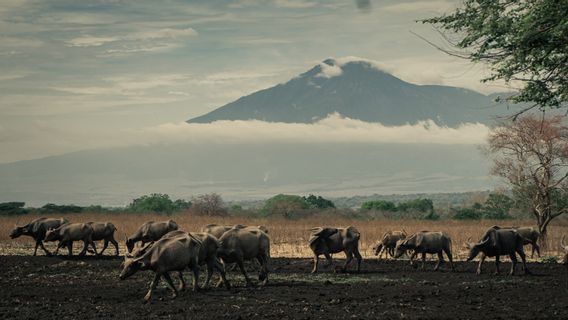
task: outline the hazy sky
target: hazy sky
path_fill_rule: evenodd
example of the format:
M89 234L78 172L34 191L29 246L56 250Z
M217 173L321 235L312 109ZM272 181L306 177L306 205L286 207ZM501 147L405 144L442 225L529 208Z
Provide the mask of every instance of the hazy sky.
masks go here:
M452 10L460 1L427 0L411 1L371 1L370 7L356 5L356 1L336 0L272 0L134 1L104 0L94 1L1 0L0 8L0 163L64 153L83 149L143 143L159 140L151 134L157 130L193 138L199 130L183 127L184 120L204 113L242 96L287 80L329 57L356 56L378 61L396 75L412 83L463 86L483 92L503 91L504 87L483 85L478 82L483 73L481 68L446 56L415 36L411 31L436 41L440 41L431 27L414 21ZM228 136L237 134L245 128L236 124L217 128ZM325 136L325 124L319 124L315 131ZM289 129L280 127L274 131L277 136ZM463 142L479 141L478 136ZM331 119L332 123L341 123L341 119ZM455 138L455 132L447 132Z

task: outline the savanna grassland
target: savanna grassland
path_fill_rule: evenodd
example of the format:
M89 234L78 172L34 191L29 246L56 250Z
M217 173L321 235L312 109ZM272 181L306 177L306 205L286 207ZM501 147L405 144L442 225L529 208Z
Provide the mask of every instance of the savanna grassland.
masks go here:
M216 217L198 216L180 213L172 215L120 213L80 213L82 214L48 215L43 216L59 217L63 216L71 222L108 221L114 223L117 228L115 238L124 246L125 237L132 234L143 222L152 220L156 221L171 219L177 222L181 229L188 231L199 231L204 226L211 223L229 225L235 224L254 225L263 225L268 228L271 241L271 256L276 257L311 257L312 253L307 245L311 228L319 226L355 226L361 233L361 242L360 249L363 256L368 259L373 256L371 248L382 236L386 231L403 229L410 234L421 230L442 231L450 235L453 241L453 250L457 252L456 259L465 258L463 244L470 236L474 242L482 235L487 228L493 225L510 226L531 226L535 224L530 220L477 220L473 221L455 220L441 220L437 221L419 220L407 220L375 219L371 220L351 219L343 217L321 215L298 219L233 217ZM34 215L0 217L0 254L29 254L32 250L35 242L29 237L22 237L13 240L9 238L9 233L15 224L22 225L38 217ZM562 253L558 244L563 234L568 235L568 221L559 219L551 224L547 240L547 247L542 254L558 256ZM51 249L55 248L55 244L49 242L46 248Z

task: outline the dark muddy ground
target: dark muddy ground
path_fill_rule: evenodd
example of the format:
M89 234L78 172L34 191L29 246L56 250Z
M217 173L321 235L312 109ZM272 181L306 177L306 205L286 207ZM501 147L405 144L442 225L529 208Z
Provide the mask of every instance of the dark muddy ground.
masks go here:
M141 272L124 281L118 281L120 259L97 259L90 257L75 259L21 256L0 256L0 319L93 319L124 318L223 319L312 319L435 318L470 319L559 318L568 319L568 269L556 264L529 264L533 276L492 275L493 264L486 263L486 273L480 276L474 275L475 263L458 262L456 272L449 272L446 264L441 272L415 270L404 261L386 261L369 260L363 262L363 272L359 274L334 274L331 269L325 268L316 276L310 275L311 259L273 258L269 286L262 288L245 288L242 277L231 271L229 277L235 287L230 292L223 288L212 288L196 293L185 291L176 300L171 300L171 294L163 282L155 293L153 303L145 305L141 303L152 277L152 272ZM502 271L507 271L509 263L502 263Z

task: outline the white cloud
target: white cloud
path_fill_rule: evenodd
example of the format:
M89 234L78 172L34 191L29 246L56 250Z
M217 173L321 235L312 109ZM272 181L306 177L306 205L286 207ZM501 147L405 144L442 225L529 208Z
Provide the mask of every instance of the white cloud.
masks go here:
M489 128L482 124L465 124L456 128L450 128L437 125L431 121L395 126L386 126L379 123L371 123L342 117L335 114L312 124L288 123L270 123L257 120L239 121L218 121L206 124L169 123L138 129L124 129L120 128L112 130L104 126L88 126L76 125L62 126L45 121L29 121L24 131L6 122L7 127L0 127L0 145L3 149L14 151L0 155L0 163L4 162L42 157L81 150L139 145L188 143L205 145L214 143L232 144L321 143L399 144L481 145L485 143Z
M96 37L87 35L79 37L75 38L74 38L66 42L68 47L84 47L99 46L103 45L107 43L118 41L120 38L114 37Z
M190 28L181 29L167 28L156 30L151 30L140 32L133 33L128 35L123 39L134 40L160 39L174 39L184 37L188 37L197 36L198 34L194 29Z
M330 78L341 75L342 71L341 66L334 64L333 66L323 62L319 64L319 65L321 69L320 73L317 74L316 77L326 78Z
M158 143L175 143L187 141L200 141L204 143L214 142L233 143L274 142L319 143L325 142L334 143L360 143L425 144L463 144L476 145L485 143L489 128L483 124L475 123L468 123L455 128L439 126L432 121L426 121L398 126L386 126L379 123L371 123L353 119L344 118L337 114L333 114L313 124L293 123L272 123L256 120L240 121L216 121L212 123L206 124L169 123L133 132L135 136L144 137L143 141Z
M171 95L175 95L186 96L186 97L190 96L190 94L186 92L182 91L170 91L167 93Z
M116 36L97 36L85 35L68 40L65 44L69 47L96 47L108 44L119 42L119 47L110 49L104 51L103 56L113 56L144 52L151 52L164 50L168 50L180 47L180 45L172 41L182 38L197 36L198 34L194 29L190 28L174 29L176 28L161 28L163 29L141 31L128 33Z

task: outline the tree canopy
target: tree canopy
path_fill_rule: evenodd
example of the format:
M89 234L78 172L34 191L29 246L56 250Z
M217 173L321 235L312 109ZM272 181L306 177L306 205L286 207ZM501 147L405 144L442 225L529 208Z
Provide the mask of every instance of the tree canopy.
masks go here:
M567 106L568 96L568 1L543 0L539 1L515 0L465 0L462 6L451 13L421 21L435 25L448 42L457 49L446 50L438 46L444 52L471 60L488 64L493 72L482 81L504 80L508 83L517 82L521 84L518 93L510 98L515 102L528 102L532 104L527 109L537 106L541 108L550 107L555 108Z

